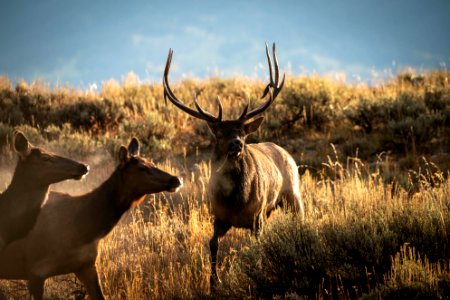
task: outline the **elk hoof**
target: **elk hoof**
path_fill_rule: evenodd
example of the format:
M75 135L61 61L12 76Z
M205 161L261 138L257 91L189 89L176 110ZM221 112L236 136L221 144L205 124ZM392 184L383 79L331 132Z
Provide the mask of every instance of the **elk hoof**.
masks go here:
M215 275L211 275L210 278L210 283L211 291L214 292L215 292L218 286L222 284L221 280L220 279L216 273Z

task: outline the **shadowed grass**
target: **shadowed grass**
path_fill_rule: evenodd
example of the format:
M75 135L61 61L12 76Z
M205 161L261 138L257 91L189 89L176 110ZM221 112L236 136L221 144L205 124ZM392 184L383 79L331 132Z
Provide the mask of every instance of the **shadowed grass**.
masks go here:
M351 86L321 78L296 78L288 80L286 88L268 112L263 126L251 140L278 142L290 151L299 165L301 190L306 212L305 223L289 213L278 209L270 219L262 236L257 240L245 230L232 229L220 242L218 271L223 283L213 296L209 289L209 242L212 232L212 220L206 188L211 170L206 156L211 144L208 130L204 124L188 117L171 105L165 105L161 85L143 85L131 77L121 84L113 81L106 82L99 94L59 87L53 90L41 83L32 84L20 83L14 90L4 77L0 82L0 190L4 189L10 180L16 159L10 148L13 127L22 130L33 143L90 164L92 173L82 182L64 182L51 187L56 190L78 194L94 188L108 176L116 162L110 156L133 135L142 140L142 156L155 160L160 168L184 177L184 188L178 193L153 195L126 215L115 229L101 242L97 264L104 293L111 299L215 298L220 297L251 298L296 297L349 299L362 296L369 297L400 298L405 295L429 295L432 299L445 295L449 288L450 183L448 178L449 162L450 95L447 72L434 72L423 76L401 75L393 82L377 87ZM248 99L258 99L264 83L237 79L223 80L214 78L203 81L187 80L174 85L180 98L190 104L193 93L198 93L201 104L212 112L216 112L214 97L221 95L226 118L236 117ZM46 297L52 299L83 298L86 292L72 274L47 280ZM1 280L0 289L14 300L27 298L24 282ZM251 107L257 106L257 100L251 100Z

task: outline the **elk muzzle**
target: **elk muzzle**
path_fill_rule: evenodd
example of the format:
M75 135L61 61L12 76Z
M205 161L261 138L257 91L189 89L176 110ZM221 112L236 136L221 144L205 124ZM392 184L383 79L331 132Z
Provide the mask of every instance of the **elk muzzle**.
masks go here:
M244 144L241 139L237 138L230 140L228 146L228 155L233 156L239 156L243 149Z
M182 186L183 184L183 180L184 179L173 176L170 180L169 183L169 188L167 190L170 192L175 192L179 190Z
M85 164L80 164L80 166L78 168L77 172L74 177L74 179L79 180L83 178L88 174L90 169L89 165Z

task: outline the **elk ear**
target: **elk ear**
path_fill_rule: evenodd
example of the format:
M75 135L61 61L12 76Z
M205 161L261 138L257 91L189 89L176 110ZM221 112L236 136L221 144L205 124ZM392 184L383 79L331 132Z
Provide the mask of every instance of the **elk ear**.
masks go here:
M250 134L254 132L259 128L261 124L264 119L262 116L250 122L244 124L244 128L246 135Z
M125 146L121 146L119 150L119 161L121 166L123 166L129 159L129 153L126 147Z
M139 142L137 138L133 137L133 138L130 143L128 147L128 152L129 152L131 156L138 156L140 153L140 146Z
M22 159L26 157L30 152L31 148L31 146L24 134L22 132L18 131L15 135L14 144L15 151L17 152Z

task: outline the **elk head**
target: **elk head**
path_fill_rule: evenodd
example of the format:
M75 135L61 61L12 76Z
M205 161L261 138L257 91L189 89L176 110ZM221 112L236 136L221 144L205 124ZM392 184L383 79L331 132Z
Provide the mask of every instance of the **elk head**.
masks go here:
M121 146L118 154L120 163L118 167L121 173L122 181L122 186L127 190L122 192L134 200L148 194L158 193L163 191L174 192L178 190L182 185L182 179L172 175L156 167L155 164L140 156L140 148L139 141L135 138L133 138L128 147Z
M265 88L261 99L269 96L268 100L260 106L248 112L249 104L246 105L238 119L234 120L222 120L222 115L223 107L218 96L217 100L219 111L216 117L201 107L194 97L195 110L184 105L174 94L170 87L168 79L173 53L170 48L167 60L163 79L164 93L165 100L169 99L173 104L193 117L206 121L216 140L216 144L215 153L217 157L237 158L241 155L245 145L245 140L248 135L257 130L263 121L264 117L253 118L262 113L272 104L284 85L285 77L284 72L280 83L279 67L276 55L275 42L273 45L273 50L274 71L272 67L272 60L266 43L266 53L268 61L270 77L270 81Z
M16 131L14 138L14 148L20 158L16 170L17 176L22 176L29 179L29 183L35 185L40 185L45 186L65 180L70 179L74 179L78 180L84 177L89 171L89 166L47 151L41 148L36 147L31 144L22 132Z

